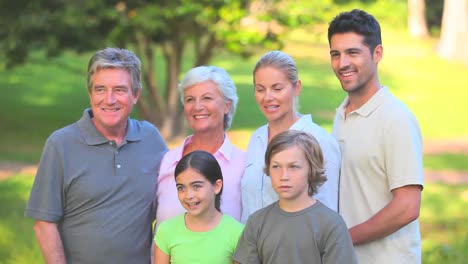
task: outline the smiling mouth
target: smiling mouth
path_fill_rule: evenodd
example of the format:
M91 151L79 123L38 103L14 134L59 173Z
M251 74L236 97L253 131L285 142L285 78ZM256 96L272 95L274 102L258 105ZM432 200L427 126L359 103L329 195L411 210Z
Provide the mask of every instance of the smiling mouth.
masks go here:
M347 70L340 71L339 74L343 77L349 77L357 73L355 70L345 69Z
M115 112L120 110L120 108L103 108L101 109L105 112Z
M193 207L198 205L201 203L199 202L193 202L191 203L186 203L189 207Z
M204 119L209 117L209 115L194 115L193 118L198 120L199 119Z
M264 106L264 108L268 111L274 110L279 108L279 105L272 105L274 106L268 105L270 106Z

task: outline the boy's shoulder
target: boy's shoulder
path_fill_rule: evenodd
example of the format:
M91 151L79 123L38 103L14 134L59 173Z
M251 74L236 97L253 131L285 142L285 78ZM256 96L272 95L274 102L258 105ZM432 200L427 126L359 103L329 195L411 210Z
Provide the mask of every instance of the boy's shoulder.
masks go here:
M256 219L262 218L271 213L271 212L275 213L278 209L279 211L278 201L276 201L269 205L254 212L249 218Z
M314 204L308 207L296 212L287 212L280 208L278 201L275 202L253 213L250 217L252 221L256 222L261 221L261 222L271 220L276 217L286 218L293 217L301 216L301 215L310 217L323 219L325 222L330 221L333 219L338 219L342 221L342 217L340 215L317 200Z

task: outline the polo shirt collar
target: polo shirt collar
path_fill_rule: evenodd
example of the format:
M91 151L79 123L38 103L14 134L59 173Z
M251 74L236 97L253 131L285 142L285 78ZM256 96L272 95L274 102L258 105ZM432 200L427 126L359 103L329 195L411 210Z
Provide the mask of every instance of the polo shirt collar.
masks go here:
M389 93L388 88L384 86L380 89L363 105L359 108L351 112L351 113L355 113L360 115L364 117L367 117L381 105L385 102L385 98L387 97ZM346 97L344 101L342 103L336 110L342 117L344 117L345 107L349 102L349 97Z
M77 122L77 124L85 141L89 145L97 145L109 142L109 140L104 137L96 128L92 120L93 114L91 109L89 108L84 110L82 118ZM129 141L137 141L141 140L142 136L140 130L132 120L128 118L127 132L124 140Z

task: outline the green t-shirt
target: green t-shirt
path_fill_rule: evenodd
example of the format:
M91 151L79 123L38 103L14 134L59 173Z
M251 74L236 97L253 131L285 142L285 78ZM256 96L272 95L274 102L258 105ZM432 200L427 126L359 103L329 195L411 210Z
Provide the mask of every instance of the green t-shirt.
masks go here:
M214 263L232 263L232 256L236 248L240 236L243 230L243 225L228 215L223 215L219 224L212 230L205 232L194 232L186 228L184 217L185 213L161 223L156 232L154 240L159 249L169 256L171 263L181 264Z

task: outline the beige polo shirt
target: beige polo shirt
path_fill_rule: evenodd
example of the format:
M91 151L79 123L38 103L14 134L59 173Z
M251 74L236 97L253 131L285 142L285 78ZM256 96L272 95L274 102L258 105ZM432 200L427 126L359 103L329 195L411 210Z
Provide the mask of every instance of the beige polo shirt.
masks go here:
M422 140L419 126L415 117L407 107L384 87L377 92L367 103L344 118L344 106L349 102L347 97L337 110L334 122L333 134L339 143L342 154L342 161L340 179L339 204L339 211L349 228L366 221L390 202L392 198L391 190L400 187L408 185L423 185ZM355 247L359 263L421 263L421 246L419 226L417 219L396 232L380 240Z

